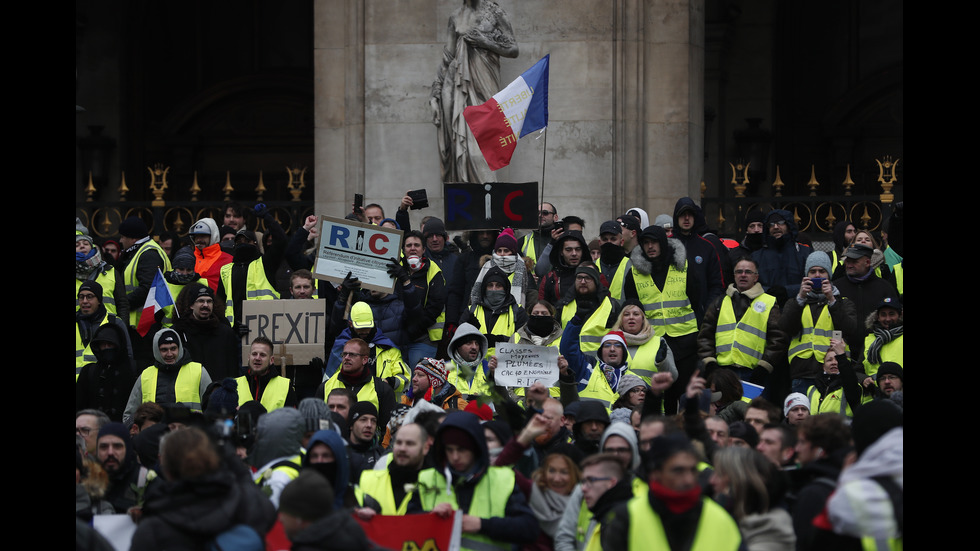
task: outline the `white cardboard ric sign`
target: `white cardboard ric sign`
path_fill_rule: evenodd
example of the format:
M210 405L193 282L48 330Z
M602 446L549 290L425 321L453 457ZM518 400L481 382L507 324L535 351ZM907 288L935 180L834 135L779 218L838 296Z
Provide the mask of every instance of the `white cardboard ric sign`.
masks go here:
M361 281L361 288L390 293L394 291L394 280L387 272L387 265L391 258L398 258L401 248L403 232L389 228L321 215L318 222L319 231L313 272L316 277L340 284L349 272Z
M493 376L496 384L507 387L527 387L539 381L547 387L556 386L559 376L558 358L559 354L556 347L541 346L525 344L499 343L496 347L497 366Z
M326 299L283 299L281 300L251 300L243 301L243 322L249 329L249 335L242 340L243 360L247 365L251 341L260 336L268 338L274 342L273 355L278 356L286 354L292 355L293 364L306 364L315 357L324 357L324 337L328 320L325 311Z

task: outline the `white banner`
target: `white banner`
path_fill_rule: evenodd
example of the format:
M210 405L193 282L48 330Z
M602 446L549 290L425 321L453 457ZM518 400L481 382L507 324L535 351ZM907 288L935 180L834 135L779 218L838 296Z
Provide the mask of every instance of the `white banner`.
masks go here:
M557 386L559 375L558 359L559 353L557 347L541 346L528 344L500 343L496 345L497 366L494 372L494 379L497 385L508 387L527 387L539 381L547 387Z
M319 228L316 260L312 271L316 277L336 283L342 282L349 272L360 280L362 288L390 293L394 290L394 279L387 274L387 265L391 258L400 258L400 253L403 235L402 231L359 222L325 216L320 216L318 223Z

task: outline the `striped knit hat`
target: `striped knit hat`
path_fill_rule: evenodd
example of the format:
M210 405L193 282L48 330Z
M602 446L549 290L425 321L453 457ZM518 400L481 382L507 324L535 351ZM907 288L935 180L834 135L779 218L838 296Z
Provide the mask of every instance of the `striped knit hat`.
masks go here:
M435 379L444 384L447 382L448 376L448 370L442 360L426 357L421 359L414 369L423 371L430 379L430 385Z

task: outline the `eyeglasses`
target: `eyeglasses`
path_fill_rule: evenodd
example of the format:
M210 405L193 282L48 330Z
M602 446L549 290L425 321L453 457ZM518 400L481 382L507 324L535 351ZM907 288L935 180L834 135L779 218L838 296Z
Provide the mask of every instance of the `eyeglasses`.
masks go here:
M557 214L556 213L555 211L541 210L540 213L540 215L544 216Z
M351 352L342 352L341 355L342 358L347 358L368 356L365 354L363 354Z
M80 434L84 437L85 437L89 436L94 429L91 427L87 427L81 426L83 427L76 427L76 434Z
M774 227L778 225L785 225L788 223L785 221L773 221L775 222L771 222L767 225L770 227Z
M582 486L592 486L599 482L612 480L612 477L586 477L582 479Z
M630 394L645 394L647 391L647 389L643 387L634 387L627 392Z

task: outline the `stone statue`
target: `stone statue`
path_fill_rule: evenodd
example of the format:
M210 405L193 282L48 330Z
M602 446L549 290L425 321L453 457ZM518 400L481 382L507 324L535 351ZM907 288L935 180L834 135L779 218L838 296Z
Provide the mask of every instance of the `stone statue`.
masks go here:
M474 183L495 182L496 178L487 165L472 134L463 117L465 107L484 103L500 90L499 75L499 57L517 58L518 49L511 25L505 12L493 0L464 0L462 5L450 16L448 24L448 38L436 78L432 85L430 104L433 112L433 122L438 130L438 146L440 152L443 182L469 182Z

